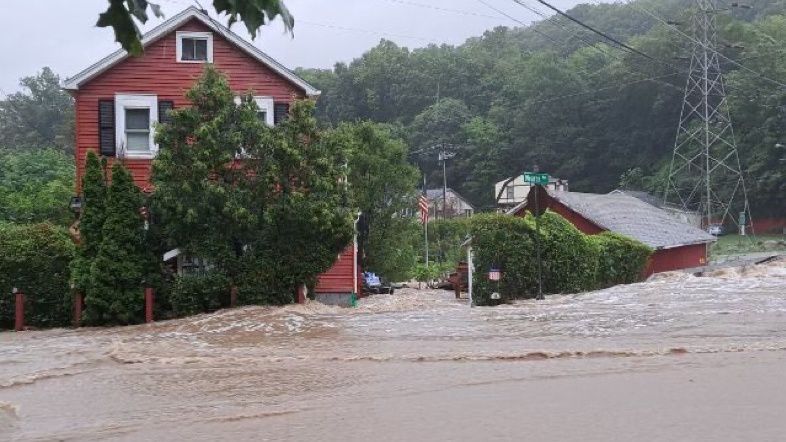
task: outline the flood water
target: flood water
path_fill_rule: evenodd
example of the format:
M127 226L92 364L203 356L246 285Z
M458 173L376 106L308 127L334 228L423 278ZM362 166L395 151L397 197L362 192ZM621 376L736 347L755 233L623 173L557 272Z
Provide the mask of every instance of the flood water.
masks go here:
M553 296L542 302L529 301L493 308L468 308L465 300L455 300L451 292L408 289L362 300L357 308L345 309L312 304L273 308L251 307L147 325L109 329L57 330L0 334L0 440L557 440L782 440L786 431L786 261L747 268L720 270L703 277L677 273L660 275L644 283L584 294Z

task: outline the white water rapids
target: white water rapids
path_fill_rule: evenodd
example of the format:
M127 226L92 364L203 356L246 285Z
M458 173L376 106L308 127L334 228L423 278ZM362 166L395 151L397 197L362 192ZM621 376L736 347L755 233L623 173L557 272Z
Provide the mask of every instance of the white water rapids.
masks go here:
M551 391L556 417L595 387L642 383L642 396L657 404L660 382L670 386L675 373L708 371L707 381L720 382L738 366L781 376L786 351L786 261L746 268L721 270L702 277L674 273L656 276L648 282L583 294L552 296L543 302L525 301L495 308L468 308L465 300L455 300L451 292L407 290L362 300L355 310L311 304L277 308L249 307L154 324L120 328L64 330L0 334L0 440L172 439L293 440L423 440L432 438L458 440L515 440L524 425L511 410L548 409L549 401L526 399ZM603 390L611 403L602 407L633 414L637 408L612 401L616 394L623 398L628 390L610 386ZM553 433L553 427L526 426L546 439L573 439L569 433ZM584 430L576 433L577 438L606 441L609 433ZM583 417L583 406L571 414L592 424L594 417ZM720 433L721 438L735 434L730 430ZM517 392L526 385L530 396Z

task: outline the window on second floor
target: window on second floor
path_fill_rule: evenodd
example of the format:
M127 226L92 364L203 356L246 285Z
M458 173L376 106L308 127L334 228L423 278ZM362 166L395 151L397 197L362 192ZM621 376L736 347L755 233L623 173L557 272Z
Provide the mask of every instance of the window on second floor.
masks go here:
M208 32L177 32L177 48L176 52L178 62L189 63L213 63L213 40L212 33Z
M505 198L509 200L513 200L515 197L515 188L511 185L510 185L506 187L506 194Z
M154 140L154 128L158 120L158 101L156 95L146 95L116 94L115 99L115 129L118 155L130 158L142 158L149 159L154 158L158 150Z

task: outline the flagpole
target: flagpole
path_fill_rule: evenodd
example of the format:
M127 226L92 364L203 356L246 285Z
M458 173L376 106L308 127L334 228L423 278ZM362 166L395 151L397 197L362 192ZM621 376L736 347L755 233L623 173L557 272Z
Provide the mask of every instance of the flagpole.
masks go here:
M429 255L428 232L428 215L424 218L426 222L423 222L424 228L424 235L425 257L425 266L428 271L429 264ZM426 183L426 176L424 172L423 179L423 196L427 195L426 188L427 190ZM428 212L428 207L426 209Z

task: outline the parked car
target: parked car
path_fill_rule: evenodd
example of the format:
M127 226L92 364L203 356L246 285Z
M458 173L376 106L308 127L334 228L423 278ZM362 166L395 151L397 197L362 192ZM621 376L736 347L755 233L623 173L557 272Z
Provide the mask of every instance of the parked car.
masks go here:
M365 295L376 294L394 294L394 288L391 284L387 283L380 277L373 272L363 272L363 291Z
M708 233L714 236L722 236L725 232L722 224L712 224L707 228Z

